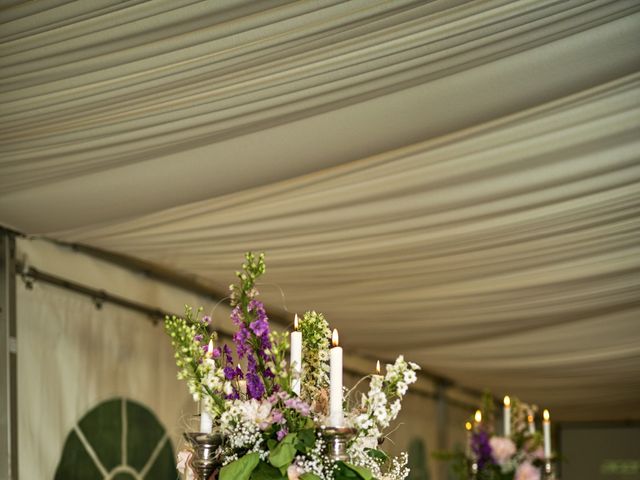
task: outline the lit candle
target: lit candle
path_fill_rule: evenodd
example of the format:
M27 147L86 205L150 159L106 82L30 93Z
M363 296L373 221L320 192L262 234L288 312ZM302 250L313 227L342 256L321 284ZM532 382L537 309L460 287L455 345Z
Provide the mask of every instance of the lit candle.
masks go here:
M531 434L535 433L535 427L534 418L533 414L529 414L527 419L528 421L528 429Z
M466 433L467 439L465 451L465 455L466 457L470 457L471 451L471 431L473 427L472 426L471 422L467 421L465 424Z
M200 433L211 433L213 423L211 415L207 411L207 402L203 399L200 403ZM213 349L213 340L210 340L207 348L206 357L206 361L212 361Z
M505 396L504 399L503 420L504 426L504 436L509 437L511 433L511 425L510 400L510 396Z
M299 320L296 313L294 320L294 330L291 334L291 340L290 361L292 377L292 390L296 395L300 396L302 367L302 332L298 331L299 325Z
M550 422L550 417L549 412L546 408L543 412L543 425L544 447L544 453L545 459L551 459L551 445Z
M380 375L381 371L380 361L378 360L377 359L376 366L376 374L379 375Z
M344 424L343 408L342 404L343 396L343 351L339 344L338 332L334 328L332 336L332 342L333 348L330 349L330 402L329 425L334 427L343 426Z
M479 425L482 421L482 414L480 410L478 408L475 413L474 418L476 425Z

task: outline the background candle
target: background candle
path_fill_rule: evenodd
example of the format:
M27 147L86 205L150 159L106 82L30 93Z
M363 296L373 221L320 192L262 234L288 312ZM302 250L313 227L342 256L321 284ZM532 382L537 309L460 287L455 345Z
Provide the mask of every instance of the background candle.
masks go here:
M302 365L302 333L298 331L299 325L299 320L296 313L294 321L294 330L291 334L291 338L290 361L292 377L292 390L296 395L300 396Z
M336 427L344 425L344 421L342 401L343 387L343 352L339 344L338 332L334 328L332 336L332 341L333 347L330 351L330 404L329 425Z
M543 425L544 447L544 455L546 459L551 458L551 446L550 423L550 418L549 411L545 409L543 413Z
M482 420L482 414L480 410L476 410L474 417L474 418L476 425L477 425L481 424Z
M529 433L533 434L534 432L535 434L535 429L534 416L531 414L529 414L528 417L528 425Z
M505 395L504 400L503 418L504 428L504 436L509 437L511 433L511 424L510 401L510 397Z

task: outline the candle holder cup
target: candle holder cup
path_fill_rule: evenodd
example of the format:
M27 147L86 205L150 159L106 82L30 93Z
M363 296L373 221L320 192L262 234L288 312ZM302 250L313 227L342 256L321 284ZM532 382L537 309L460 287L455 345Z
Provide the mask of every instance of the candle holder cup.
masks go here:
M217 472L222 465L221 451L220 449L225 438L219 433L186 432L184 437L192 448L194 452L189 463L190 467L196 475L197 480L209 480L213 474Z
M543 469L543 473L542 478L545 480L556 480L555 470L554 465L551 459L546 459L544 463Z
M326 443L326 453L329 458L334 461L344 461L348 460L348 456L346 450L349 441L354 438L357 432L357 429L346 427L340 427L322 426L321 431Z

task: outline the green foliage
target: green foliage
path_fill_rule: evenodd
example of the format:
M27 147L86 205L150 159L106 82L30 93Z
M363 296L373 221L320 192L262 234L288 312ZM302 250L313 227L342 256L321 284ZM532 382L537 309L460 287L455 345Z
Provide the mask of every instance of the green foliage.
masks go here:
M310 403L317 399L320 391L328 388L329 354L330 345L329 340L331 333L328 323L323 315L314 311L310 312L308 311L304 315L300 323L300 330L302 334L302 343L303 369L301 381L303 386L302 393L302 398Z
M321 478L313 473L308 472L303 474L299 477L302 480L321 480Z
M253 471L259 463L259 456L257 452L253 452L243 456L236 460L224 466L220 471L219 480L249 480Z
M283 332L271 331L269 337L272 345L270 350L266 353L271 355L271 359L265 363L266 367L277 374L274 380L284 391L290 391L291 379L291 374L288 367L287 369L289 350L288 332Z
M290 433L283 438L273 449L270 449L269 461L272 465L280 470L284 474L295 457L297 451L295 445L294 445L298 435L294 433Z
M247 309L250 300L256 296L255 285L257 279L266 272L265 256L264 253L260 253L257 258L252 252L245 253L245 262L242 266L242 271L236 272L239 281L239 285L230 285L231 295L231 306L241 305L242 314L248 315ZM247 316L245 316L245 321L247 325L250 323Z
M174 316L166 316L164 325L166 333L171 337L171 343L175 351L174 355L178 369L178 379L186 380L191 394L196 398L200 398L204 396L209 396L212 402L212 412L219 415L224 407L224 399L210 391L202 382L208 373L210 368L209 364L203 361L205 357L204 347L211 341L215 342L217 338L216 332L208 332L208 322L201 321L199 317L203 310L201 306L195 312L192 307L185 305L185 313L183 317Z
M367 448L366 451L369 456L374 459L380 463L386 463L389 459L388 455L384 452L380 450L377 449Z
M251 480L285 480L288 478L282 474L280 470L267 463L261 460L258 465L252 473L251 476Z
M334 472L335 476L334 475L335 480L350 480L354 479L369 480L373 480L373 475L368 469L356 466L350 463L339 461L336 464L336 468Z

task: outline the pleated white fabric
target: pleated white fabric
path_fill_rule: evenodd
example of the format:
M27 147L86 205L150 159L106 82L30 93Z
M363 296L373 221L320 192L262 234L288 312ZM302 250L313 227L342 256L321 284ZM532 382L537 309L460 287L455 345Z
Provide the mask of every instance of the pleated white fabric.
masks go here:
M285 290L288 310L321 309L339 329L346 348L386 358L400 352L464 385L510 393L554 408L567 418L637 417L640 408L640 73L640 4L633 1L463 1L428 2L127 2L100 6L27 4L2 11L4 44L1 92L0 221L19 230L133 256L202 279L224 292L245 250L267 251L270 282ZM274 308L283 307L278 288L265 284L264 295Z

